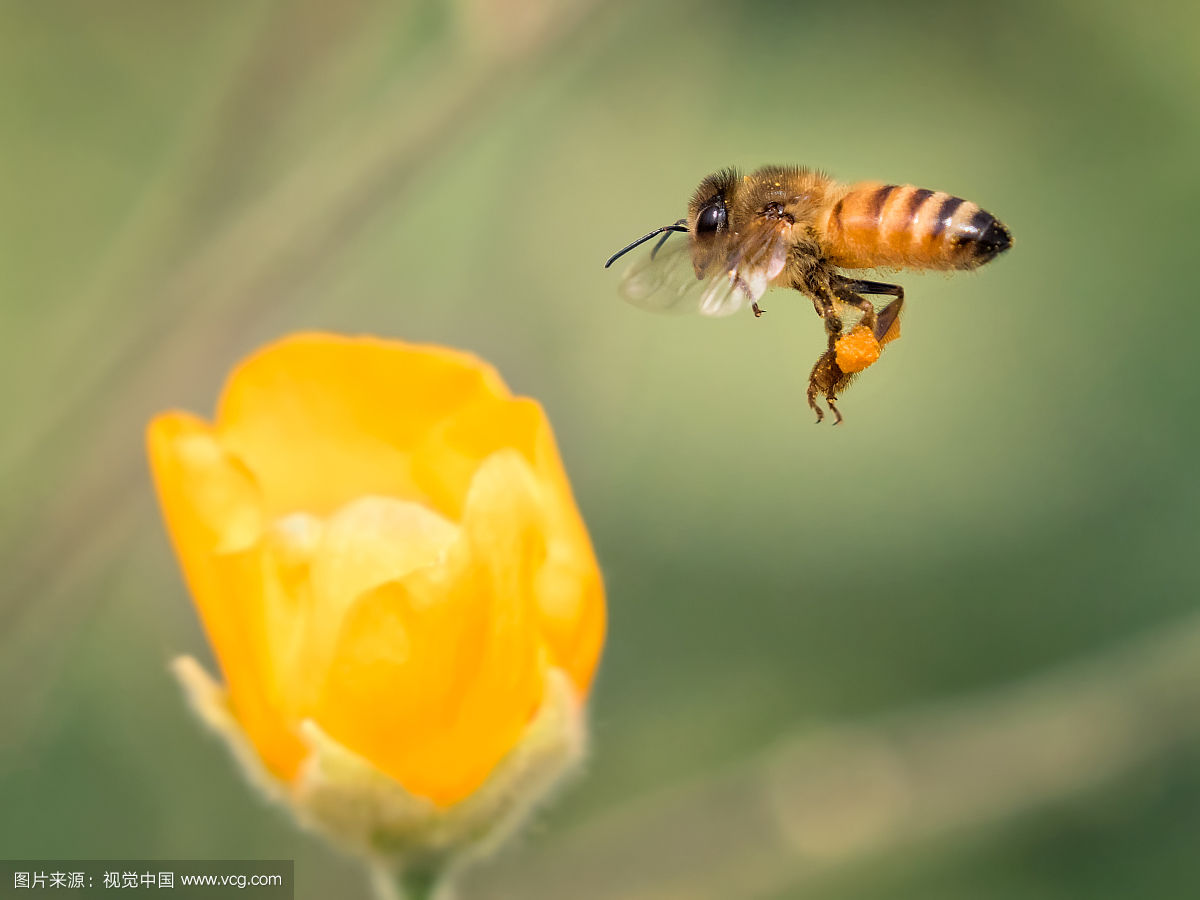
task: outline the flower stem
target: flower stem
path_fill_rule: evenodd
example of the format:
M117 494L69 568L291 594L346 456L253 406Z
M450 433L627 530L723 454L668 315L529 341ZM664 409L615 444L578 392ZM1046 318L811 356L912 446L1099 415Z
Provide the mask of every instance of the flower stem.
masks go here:
M381 900L434 900L439 897L445 897L441 890L444 880L444 870L434 866L419 866L394 869L381 869L377 871L375 881L377 894Z
M433 900L438 893L441 880L440 873L432 869L412 869L399 873L397 880L404 900Z

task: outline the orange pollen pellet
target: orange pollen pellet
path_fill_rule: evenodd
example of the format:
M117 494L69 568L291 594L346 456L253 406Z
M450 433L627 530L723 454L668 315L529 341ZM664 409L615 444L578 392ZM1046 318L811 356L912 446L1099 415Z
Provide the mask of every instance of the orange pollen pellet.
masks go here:
M860 324L836 341L835 346L837 366L846 374L862 371L875 362L880 356L881 348L871 329Z

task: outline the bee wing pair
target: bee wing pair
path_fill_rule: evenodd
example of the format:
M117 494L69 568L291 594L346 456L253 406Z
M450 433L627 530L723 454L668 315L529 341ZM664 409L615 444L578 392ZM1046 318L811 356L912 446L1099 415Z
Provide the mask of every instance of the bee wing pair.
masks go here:
M781 228L765 223L741 235L733 235L715 243L708 252L693 259L692 245L686 233L669 232L623 275L619 288L621 296L634 305L654 312L696 312L709 317L725 317L757 302L774 279L780 275L786 265L789 243Z

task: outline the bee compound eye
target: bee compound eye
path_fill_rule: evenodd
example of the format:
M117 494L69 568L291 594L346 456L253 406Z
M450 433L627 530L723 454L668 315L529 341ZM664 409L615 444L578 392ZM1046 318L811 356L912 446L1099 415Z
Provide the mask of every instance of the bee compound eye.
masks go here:
M697 220L696 227L697 233L711 233L724 226L726 222L726 211L724 205L720 203L712 203L700 210Z

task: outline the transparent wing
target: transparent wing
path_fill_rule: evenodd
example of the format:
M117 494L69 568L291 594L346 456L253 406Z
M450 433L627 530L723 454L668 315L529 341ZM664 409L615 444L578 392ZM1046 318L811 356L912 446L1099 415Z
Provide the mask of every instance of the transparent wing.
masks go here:
M621 296L634 305L655 312L693 312L697 310L699 293L705 288L705 280L696 274L691 258L687 234L669 233L666 241L643 253L623 275L618 289Z
M714 249L697 277L687 234L670 233L665 241L644 254L623 275L618 292L631 304L656 312L696 312L713 318L731 315L757 301L786 264L788 242L782 229L770 224L736 236Z

